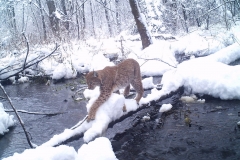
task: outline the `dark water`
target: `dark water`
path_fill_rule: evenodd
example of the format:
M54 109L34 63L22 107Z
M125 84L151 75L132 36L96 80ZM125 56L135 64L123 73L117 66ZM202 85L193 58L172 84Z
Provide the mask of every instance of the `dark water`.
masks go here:
M142 122L135 126L133 126L136 117L142 117L148 113L157 111L154 106L145 109L139 112L110 128L105 135L111 139L114 151L119 160L193 160L191 159L200 160L240 160L240 128L237 127L237 122L240 121L240 100L224 101L212 98L208 98L204 104L187 104L178 103L178 105L165 115L162 127L153 129L156 123L153 119L146 122ZM61 112L63 113L55 116L34 115L19 113L25 124L26 129L30 133L32 142L39 145L49 140L53 135L61 133L65 129L73 126L87 114L85 105L87 101L73 101L72 96L76 90L72 91L70 88L74 86L76 89L80 87L80 80L76 79L48 86L44 84L28 83L17 85L4 86L7 92L11 98L15 107L19 110L25 110L39 112L52 113ZM0 138L0 159L13 155L16 152L21 153L26 149L30 148L20 125L19 124L11 128L10 131ZM67 145L72 146L77 150L83 143L82 137L67 143ZM185 123L185 116L188 115L191 121L191 127ZM6 109L11 109L7 101L1 101ZM155 83L159 82L159 78L154 78ZM163 103L169 103L167 98ZM8 114L14 114L12 111ZM146 90L145 95L149 92Z
M30 114L20 113L19 114L24 122L25 126L31 137L31 141L36 144L39 145L49 140L54 134L58 134L64 131L64 129L69 128L73 126L87 114L85 104L86 106L86 101L74 101L72 96L76 92L69 89L72 87L78 88L80 83L78 79L56 84L52 84L48 86L44 84L28 83L16 85L9 85L4 87L6 91L12 100L14 105L17 110L25 110L33 112L52 113L63 113L58 115L53 116L37 115ZM19 123L17 125L11 128L10 131L3 136L0 137L0 159L13 155L16 152L20 153L29 147L24 133ZM78 149L83 143L81 139L68 144L73 146ZM1 100L5 108L10 109L11 108L6 100ZM18 119L12 111L7 113L14 115L16 120ZM1 97L3 95L0 91Z
M240 160L240 129L237 125L237 122L240 121L240 100L224 101L217 99L207 99L205 104L180 104L180 106L167 113L164 119L164 123L161 128L153 129L154 121L143 122L136 126L129 129L120 135L114 137L112 144L116 155L119 160ZM191 121L190 126L185 120L186 114ZM145 110L145 113L138 114L140 117L150 111Z

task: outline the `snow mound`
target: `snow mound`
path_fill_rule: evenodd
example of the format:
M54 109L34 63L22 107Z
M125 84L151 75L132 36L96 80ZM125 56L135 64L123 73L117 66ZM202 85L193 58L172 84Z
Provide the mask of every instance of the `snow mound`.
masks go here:
M153 82L153 77L149 77L142 80L143 87L144 89L155 88L156 87Z
M117 119L123 115L123 111L124 101L125 99L123 95L112 93L112 94L108 100L103 104L98 109L94 120L88 123L86 122L83 123L87 124L92 126L84 133L84 137L83 138L85 142L88 142L94 138L101 135L107 128L109 123ZM99 87L95 87L95 89L94 90L90 90L86 89L83 94L85 95L83 96L90 98L90 99L86 107L87 107L87 111L89 112L90 108L99 96L100 94Z
M90 142L87 144L83 144L81 148L78 151L78 155L80 160L117 160L117 159L112 149L111 143L110 143L109 139L102 137L95 139L94 141Z
M10 157L2 159L5 160L42 160L73 160L77 159L77 154L74 148L69 146L61 145L63 146L53 147L41 147L34 149L27 149L22 153L20 154L16 153L12 156Z
M14 116L12 115L7 114L4 110L4 108L1 102L0 103L0 135L5 135L3 134L9 131L9 129L7 129L15 124Z
M78 152L76 152L74 148L65 145L61 145L57 147L44 146L46 147L41 146L34 149L27 149L22 153L16 153L12 156L2 159L5 160L117 160L117 159L114 153L110 142L107 138L101 137L87 144L83 144L78 150Z
M163 104L160 109L159 112L166 112L170 110L172 109L170 108L174 107L170 104Z
M65 64L61 63L54 69L52 78L55 79L59 79L64 78L68 79L71 78L75 78L77 76L77 72L76 69L75 69L70 65L72 64Z

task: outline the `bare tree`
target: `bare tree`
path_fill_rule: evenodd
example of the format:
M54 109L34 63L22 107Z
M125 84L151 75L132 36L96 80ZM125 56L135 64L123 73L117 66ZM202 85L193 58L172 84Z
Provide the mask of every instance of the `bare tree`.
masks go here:
M47 0L47 2L46 0L49 12L49 18L51 26L54 36L60 38L60 33L59 20L57 16L56 18L56 14L55 11L56 13L56 8L54 0Z
M17 35L17 28L16 19L15 8L14 4L15 6L15 2L10 0L4 0L5 5L6 3L5 9L6 13L5 11L6 14L5 14L7 17L7 22L9 30L14 38L13 38L14 40Z
M107 3L108 4L106 0L102 0L102 3L104 7L105 16L107 21L108 28L110 36L111 38L113 35L113 33L111 25L110 18L107 7Z
M91 15L92 25L92 29L94 38L96 38L95 25L94 20L93 9L92 0L90 0L90 5Z
M86 25L85 9L85 3L83 2L81 6L81 12L82 10L81 14L82 12L81 16L82 18L82 22L81 25L82 23L81 31L82 39L85 39L85 35Z
M151 44L152 44L152 39L149 32L147 28L147 23L146 25L145 18L144 19L143 14L140 13L140 10L138 5L137 0L129 0L130 5L131 7L132 13L136 22L136 23L138 30L139 33L141 37L142 43L142 45L143 49L147 47Z
M45 22L45 19L43 14L43 10L41 2L41 0L37 0L38 6L39 6L40 14L40 15L42 22L43 33L44 41L48 40L47 39L47 30Z
M121 31L121 25L120 18L119 7L120 3L119 0L115 0L116 11L116 15L117 29L117 33L118 35Z
M67 10L65 0L61 0L61 6L65 17L67 17ZM69 31L69 23L68 18L65 19L67 19L64 23L65 28Z

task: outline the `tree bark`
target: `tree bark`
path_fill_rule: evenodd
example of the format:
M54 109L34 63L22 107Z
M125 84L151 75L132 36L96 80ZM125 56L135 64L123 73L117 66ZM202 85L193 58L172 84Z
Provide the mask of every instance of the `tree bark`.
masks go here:
M77 39L80 40L80 32L79 19L79 11L78 13L77 8L79 8L77 0L75 1L76 5L76 8L75 6L76 10L76 19L77 33Z
M147 28L147 23L146 25L145 20L143 16L140 12L139 6L138 5L137 0L129 0L130 5L132 12L133 15L136 22L136 23L138 30L139 33L142 41L142 45L143 49L144 49L150 45L151 43L152 45L152 39L149 32Z
M60 29L59 24L59 20L56 16L55 13L56 9L55 2L52 0L47 0L47 4L49 11L49 18L51 26L54 36L58 37L59 39L60 37L60 31L59 33Z
M43 9L41 3L41 1L39 0L37 0L37 2L39 6L40 10L40 14L42 21L43 32L44 40L45 42L47 39L47 34L45 21L43 13Z
M121 24L120 20L119 7L119 0L115 0L116 11L116 15L117 29L117 33L118 35L121 31Z
M107 7L107 3L106 0L103 0L105 1L101 1L103 2L105 15L107 22L109 33L111 38L113 35L113 34L111 26L110 19L108 11L106 7Z
M64 15L67 16L67 12L65 0L61 0L61 4ZM69 23L70 22L66 21L64 23L65 28L69 31Z
M93 10L92 1L90 0L90 7L91 13L92 25L93 35L96 40L95 26L94 21Z
M15 14L14 1L10 1L8 0L6 1L7 5L7 14L9 19L9 23L10 29L12 33L14 36L15 37L17 33L16 19Z
M83 2L82 7L82 27L81 34L83 41L85 39L85 35L86 25L85 10L85 6Z

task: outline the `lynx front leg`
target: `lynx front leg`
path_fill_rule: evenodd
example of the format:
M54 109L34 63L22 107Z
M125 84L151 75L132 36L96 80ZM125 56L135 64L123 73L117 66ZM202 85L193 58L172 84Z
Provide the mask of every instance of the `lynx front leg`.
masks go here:
M87 122L91 122L90 121L95 119L96 113L99 107L106 101L107 101L107 100L110 96L111 95L111 91L107 92L105 92L101 91L100 95L96 101L94 102L89 111L88 115Z
M95 119L95 117L97 110L101 105L101 102L97 100L96 100L93 105L92 105L88 114L87 122L91 122L90 121Z

